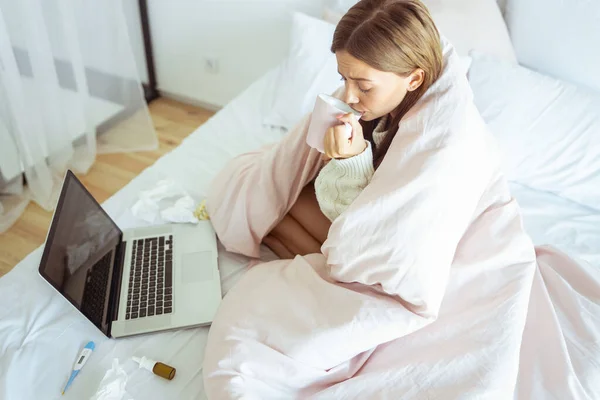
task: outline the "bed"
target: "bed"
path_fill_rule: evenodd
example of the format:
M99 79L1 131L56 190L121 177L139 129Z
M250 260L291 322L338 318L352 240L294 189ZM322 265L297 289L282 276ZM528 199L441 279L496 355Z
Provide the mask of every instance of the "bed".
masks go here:
M135 399L158 399L162 398L203 399L202 362L208 328L196 328L115 340L106 338L40 277L37 270L42 248L30 254L0 281L0 289L5 305L0 312L0 342L3 350L0 365L0 393L2 398L19 399L58 398L79 351L89 339L95 341L97 347L85 368L64 398L80 399L91 397L114 358L118 358L129 375L126 391ZM272 104L274 86L280 69L274 69L265 75L186 139L178 148L163 157L102 205L123 229L142 225L130 212L140 190L151 188L158 179L174 179L197 199L202 198L213 176L229 158L278 139L283 134L281 129L264 126L261 118ZM600 266L600 214L552 194L535 190L513 183L511 187L523 210L524 222L536 244L550 244L593 265ZM220 250L219 258L223 293L227 292L245 270L249 259ZM135 355L150 357L176 367L177 374L173 382L159 379L136 365L130 358ZM276 258L269 250L264 249L263 260Z
M92 396L116 357L128 374L126 390L132 399L204 399L202 364L208 327L157 333L116 340L106 338L65 300L40 278L37 270L42 251L39 247L24 259L8 274L0 279L3 306L0 310L0 399L58 399L80 349L91 339L96 343L96 349L83 371L63 398L69 399L86 399ZM280 139L284 132L280 127L265 125L265 116L271 113L277 101L277 85L286 65L282 64L263 76L191 135L177 148L163 157L102 205L122 228L142 226L143 222L132 216L131 207L136 201L141 190L152 188L159 179L173 179L198 200L204 198L212 178L231 157ZM512 193L521 206L525 225L535 244L552 245L565 252L600 276L600 211L544 190L535 189L522 183L511 183ZM243 274L250 260L244 257L229 253L219 248L219 259L223 294L227 292ZM146 356L177 368L177 376L171 381L163 380L140 368L131 360L131 356ZM277 258L264 247L260 258L267 261Z

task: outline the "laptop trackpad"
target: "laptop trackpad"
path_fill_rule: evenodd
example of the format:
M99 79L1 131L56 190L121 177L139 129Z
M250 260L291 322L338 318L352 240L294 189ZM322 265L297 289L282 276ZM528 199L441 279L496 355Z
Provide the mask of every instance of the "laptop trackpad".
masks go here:
M182 282L187 283L195 283L205 281L210 281L214 279L214 264L216 261L212 251L206 251L202 252L185 253L182 258Z

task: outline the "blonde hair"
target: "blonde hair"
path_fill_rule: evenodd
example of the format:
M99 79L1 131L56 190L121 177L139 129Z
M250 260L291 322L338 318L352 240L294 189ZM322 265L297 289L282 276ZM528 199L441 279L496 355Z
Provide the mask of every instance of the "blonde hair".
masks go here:
M342 17L335 30L331 51L335 52L343 50L377 70L395 73L405 78L418 68L424 70L424 81L418 89L408 93L396 109L397 113L389 125L392 129L378 148L375 148L374 161L375 167L379 166L395 135L398 125L405 114L423 95L441 74L443 63L442 49L438 31L426 6L420 0L361 0ZM371 122L362 122L366 138L375 146L371 136L377 121Z

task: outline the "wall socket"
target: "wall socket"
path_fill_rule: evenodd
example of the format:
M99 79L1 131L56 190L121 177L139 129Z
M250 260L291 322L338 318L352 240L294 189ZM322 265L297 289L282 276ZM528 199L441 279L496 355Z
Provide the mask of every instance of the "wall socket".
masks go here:
M205 70L209 73L214 74L218 74L220 70L220 68L219 61L217 57L208 56L204 58L205 66Z

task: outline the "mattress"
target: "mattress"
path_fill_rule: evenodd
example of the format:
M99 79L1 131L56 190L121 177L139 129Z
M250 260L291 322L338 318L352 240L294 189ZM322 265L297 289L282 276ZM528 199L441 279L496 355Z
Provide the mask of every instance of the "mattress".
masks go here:
M90 340L96 341L96 349L84 368L64 397L68 399L88 399L94 394L105 373L111 366L113 359L117 358L128 375L126 390L132 399L203 399L202 364L208 328L194 328L109 340L38 276L37 269L42 251L40 247L24 259L8 274L0 279L0 289L4 307L0 308L0 399L58 399L80 349ZM231 157L278 140L284 133L280 129L264 126L261 121L273 103L278 70L274 69L261 78L191 135L176 149L163 157L102 205L123 229L146 225L133 217L130 210L140 191L150 188L160 179L169 179L181 184L197 201L203 198L214 175ZM551 244L580 260L595 266L600 265L600 216L591 210L548 193L540 192L515 184L510 185L523 210L524 223L536 244ZM244 257L228 253L219 247L219 266L221 273L223 294L227 292L243 273L250 260ZM177 368L177 376L171 381L166 381L138 368L131 356L146 356ZM263 249L262 259L269 260L276 258L269 250Z

